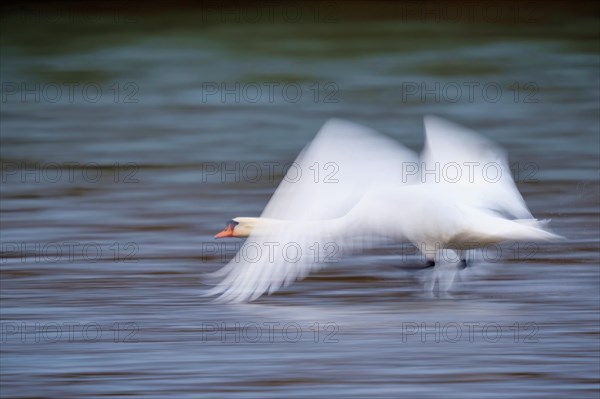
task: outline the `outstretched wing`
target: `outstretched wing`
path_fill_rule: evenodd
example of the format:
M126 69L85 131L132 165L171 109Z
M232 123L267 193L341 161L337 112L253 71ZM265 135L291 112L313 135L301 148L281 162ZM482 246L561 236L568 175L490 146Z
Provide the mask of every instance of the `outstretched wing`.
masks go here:
M426 143L421 158L421 181L428 184L435 183L454 186L458 190L464 190L464 200L472 203L473 205L509 215L521 219L530 219L532 216L512 177L505 151L494 143L473 131L438 117L432 116L425 116Z
M338 119L330 119L322 128L310 144L305 147L290 168L260 217L289 220L314 220L329 219L344 216L358 202L371 186L378 184L396 185L416 183L416 176L408 176L411 180L402 179L402 171L406 164L418 161L418 156L413 152L392 139L364 126Z
M372 244L373 237L356 238L352 233L361 230L359 225L345 217L373 186L409 184L416 181L403 181L403 167L407 164L415 164L418 160L417 155L393 140L365 127L333 118L325 124L311 143L304 149L290 168L261 215L261 219L277 220L249 236L237 255L222 269L214 273L212 277L223 278L207 295L217 295L224 301L240 302L255 299L266 292L270 293L296 280L304 278L308 273L340 259L341 254Z

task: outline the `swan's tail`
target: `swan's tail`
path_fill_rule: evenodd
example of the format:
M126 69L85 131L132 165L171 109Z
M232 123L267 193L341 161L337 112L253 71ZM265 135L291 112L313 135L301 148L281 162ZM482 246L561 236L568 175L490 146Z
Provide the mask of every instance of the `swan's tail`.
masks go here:
M564 240L565 238L552 232L548 231L547 226L551 219L545 219L541 220L535 219L519 219L511 221L514 225L511 229L512 240L552 241Z
M474 229L467 234L469 239L484 245L506 241L517 241L546 242L564 240L565 238L548 230L547 227L549 220L523 219L510 220L493 214L485 213L479 213L475 218Z

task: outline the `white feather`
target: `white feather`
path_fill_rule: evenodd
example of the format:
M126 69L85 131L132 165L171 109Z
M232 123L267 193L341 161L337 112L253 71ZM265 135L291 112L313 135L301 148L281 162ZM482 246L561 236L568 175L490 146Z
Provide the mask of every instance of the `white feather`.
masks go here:
M327 122L314 139L300 154L275 192L259 219L253 220L254 228L234 260L211 276L222 280L207 295L217 295L219 300L231 302L253 301L266 292L270 294L322 267L338 261L345 255L378 245L383 240L410 241L430 258L443 248L469 249L507 240L551 240L559 237L544 230L542 224L533 219L511 176L504 151L490 141L469 130L436 117L429 116L424 119L427 135L426 145L421 157L391 139L372 130L353 123L335 119ZM460 176L434 176L451 163L462 167ZM500 175L487 176L482 174L483 168L490 164ZM522 220L511 220L504 216L516 217Z

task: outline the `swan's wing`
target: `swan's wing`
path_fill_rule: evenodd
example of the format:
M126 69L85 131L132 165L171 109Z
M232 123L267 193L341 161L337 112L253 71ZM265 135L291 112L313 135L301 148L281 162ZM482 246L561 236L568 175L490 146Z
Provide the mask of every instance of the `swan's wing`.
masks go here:
M290 220L315 220L336 218L345 215L373 185L382 184L394 186L415 183L417 177L403 172L404 167L418 161L418 155L392 139L364 126L338 119L330 119L320 130L314 139L300 154L290 168L260 217Z
M465 202L470 202L476 206L507 214L518 219L530 219L532 216L512 177L505 151L496 144L473 131L438 117L432 116L425 116L426 144L421 157L421 181L425 183L447 184L454 187L458 190L463 190Z
M340 261L342 254L374 244L375 237L356 237L354 233L361 230L361 219L344 217L374 186L407 184L411 182L403 178L402 166L418 161L417 155L394 141L370 129L343 120L330 120L324 125L315 138L300 154L275 192L260 218L277 221L265 225L250 235L236 256L223 268L212 275L222 279L208 294L229 302L241 302L256 299L267 291L271 293L296 280L304 278L307 274L328 264Z
M330 264L340 262L343 255L351 251L352 239L344 236L343 232L330 229L326 222L305 223L297 221L286 221L263 230L263 234L252 233L247 239L233 259L224 267L212 276L222 279L217 285L207 292L207 296L218 296L217 301L230 302L240 302L253 301L267 292L271 294L279 289L305 277L310 273Z

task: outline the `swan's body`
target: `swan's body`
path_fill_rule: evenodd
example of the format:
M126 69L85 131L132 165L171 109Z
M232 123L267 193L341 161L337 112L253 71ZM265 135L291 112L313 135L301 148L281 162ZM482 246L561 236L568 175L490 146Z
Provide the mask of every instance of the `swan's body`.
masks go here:
M248 237L239 254L226 266L212 275L223 279L208 293L229 301L254 300L267 291L272 292L331 262L339 261L340 255L376 245L382 240L411 242L433 263L436 253L443 249L454 249L464 261L466 250L510 240L551 240L559 237L543 229L543 224L534 219L512 180L504 152L493 143L473 132L436 117L425 117L427 141L421 157L392 140L362 126L339 120L330 120L296 160L297 169L288 173L259 218L235 218L219 236ZM317 179L307 172L316 168L330 169L329 175ZM443 174L444 168L452 168L460 173ZM298 179L298 170L309 175Z

